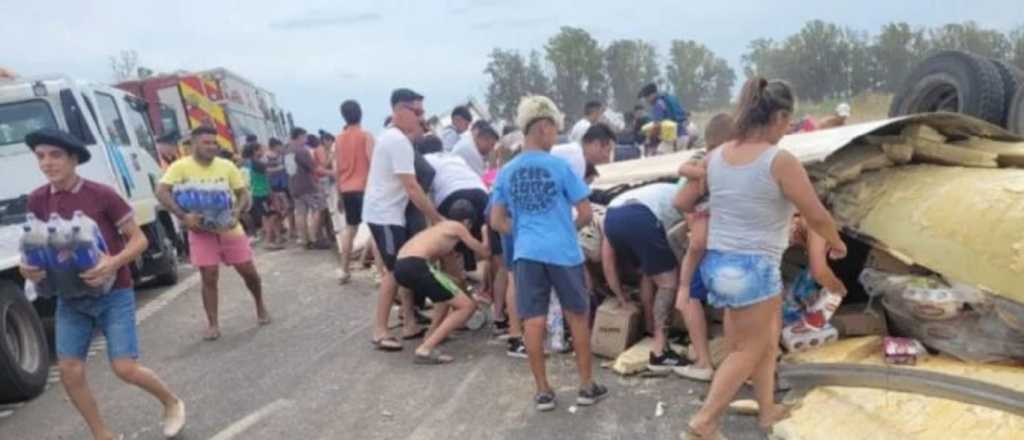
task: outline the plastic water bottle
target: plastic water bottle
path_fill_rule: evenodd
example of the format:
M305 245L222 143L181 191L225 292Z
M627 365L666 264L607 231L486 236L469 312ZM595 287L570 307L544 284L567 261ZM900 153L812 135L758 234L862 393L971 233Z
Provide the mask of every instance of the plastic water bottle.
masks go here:
M20 249L24 260L27 264L43 270L49 268L50 264L47 230L45 224L35 217L32 213L26 215L26 222L22 225L23 233L20 242Z
M102 251L102 237L99 233L97 225L80 211L76 211L71 222L73 250L75 265L79 271L84 271L94 268L99 262Z
M55 213L52 213L47 224L49 251L52 265L59 270L64 271L73 270L74 266L72 233L69 222L68 222Z
M564 351L566 348L564 332L564 321L563 312L556 294L552 290L547 316L547 328L549 337L548 346L551 351L559 353Z

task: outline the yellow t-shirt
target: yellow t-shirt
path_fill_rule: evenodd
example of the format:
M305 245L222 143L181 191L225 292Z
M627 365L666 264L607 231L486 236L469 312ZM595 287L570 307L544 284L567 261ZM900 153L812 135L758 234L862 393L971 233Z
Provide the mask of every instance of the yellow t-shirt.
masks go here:
M172 186L190 184L212 185L225 188L231 196L233 204L237 203L235 192L248 186L237 166L230 161L217 157L210 164L205 166L196 161L191 155L176 161L166 170L161 179L161 183ZM227 233L234 235L245 233L240 224Z

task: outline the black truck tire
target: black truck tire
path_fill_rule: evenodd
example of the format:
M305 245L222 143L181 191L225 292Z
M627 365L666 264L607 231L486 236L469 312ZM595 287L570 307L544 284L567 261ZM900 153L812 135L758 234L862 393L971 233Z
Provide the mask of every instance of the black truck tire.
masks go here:
M958 51L943 51L930 56L914 68L894 98L890 110L891 117L913 114L943 111L967 114L994 124L1002 124L1005 117L1005 93L1002 79L996 66L987 59L969 53Z
M19 402L31 399L43 392L47 381L50 364L47 340L41 321L19 287L11 281L0 281L0 404Z
M1004 119L1001 126L1009 128L1010 115L1015 97L1024 82L1024 72L1012 64L1003 60L995 59L990 59L997 69L1003 84L1005 100L1004 103Z
M1019 135L1024 136L1024 87L1020 87L1009 105L1007 127L1010 131Z

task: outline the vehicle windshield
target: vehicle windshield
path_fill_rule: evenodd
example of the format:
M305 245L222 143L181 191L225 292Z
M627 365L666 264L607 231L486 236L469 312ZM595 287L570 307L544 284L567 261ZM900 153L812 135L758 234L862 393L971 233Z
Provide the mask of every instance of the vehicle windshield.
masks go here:
M23 143L26 135L31 132L43 128L59 128L49 104L43 100L31 100L18 102L0 104L0 146Z

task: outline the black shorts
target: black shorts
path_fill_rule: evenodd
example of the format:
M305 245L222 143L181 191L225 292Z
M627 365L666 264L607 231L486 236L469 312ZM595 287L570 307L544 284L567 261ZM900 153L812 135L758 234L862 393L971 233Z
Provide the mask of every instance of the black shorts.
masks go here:
M250 209L250 213L253 219L258 222L271 214L270 196L252 197L252 205Z
M357 226L362 223L361 214L363 204L364 194L363 192L348 192L340 194L339 205L339 210L344 212L346 223L349 226Z
M375 243L381 255L382 261L388 271L394 271L398 252L403 245L408 241L409 235L406 228L398 225L377 225L372 223L368 225Z
M478 240L482 240L482 228L485 222L485 212L489 197L485 190L477 189L466 189L454 192L445 198L438 208L440 214L447 218L451 218L450 212L452 206L459 200L467 200L474 206L474 216L470 230L471 234ZM455 249L463 255L463 257L466 271L476 271L476 256L470 248L460 241Z
M667 238L665 228L650 209L638 202L615 207L608 210L604 222L604 230L605 238L615 250L617 255L634 267L639 267L642 273L653 276L671 271L677 267L678 263Z
M394 272L395 279L400 286L412 290L417 297L429 298L433 303L440 303L452 300L460 291L453 281L442 272L431 268L425 259L418 257L404 257L396 261Z

